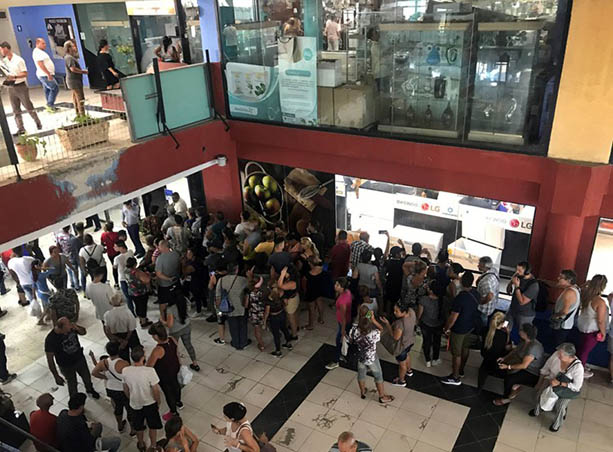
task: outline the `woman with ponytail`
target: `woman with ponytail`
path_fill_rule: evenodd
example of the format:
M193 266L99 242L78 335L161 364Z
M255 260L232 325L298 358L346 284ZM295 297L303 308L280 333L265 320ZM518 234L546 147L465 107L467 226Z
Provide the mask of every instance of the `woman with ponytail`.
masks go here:
M505 319L505 314L501 312L496 312L492 317L490 321L488 330L485 334L481 354L483 358L478 374L478 388L482 388L488 376L492 375L504 378L504 373L499 368L498 359L504 357L508 353L511 348L509 340L509 333Z
M579 344L577 350L577 356L581 361L585 369L584 374L584 378L592 378L593 372L586 366L589 355L598 342L602 342L605 340L609 322L610 314L610 308L606 300L601 296L607 285L607 278L603 275L595 275L588 283L581 292L581 304L578 317L577 324L580 333Z
M181 340L192 361L190 368L196 371L200 370L197 360L195 350L191 341L191 323L187 311L187 305L186 298L182 295L177 298L175 304L168 306L165 312L165 319L160 320L168 327L169 334L178 341Z

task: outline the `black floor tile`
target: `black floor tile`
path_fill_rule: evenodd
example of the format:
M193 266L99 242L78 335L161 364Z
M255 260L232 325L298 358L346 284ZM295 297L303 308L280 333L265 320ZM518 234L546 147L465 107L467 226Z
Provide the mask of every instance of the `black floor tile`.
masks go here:
M477 440L480 440L488 438L497 437L500 431L500 427L496 421L491 417L488 413L487 415L476 417L472 417L466 420L464 426L469 428L471 432Z
M479 440L473 434L471 430L467 427L466 423L465 423L460 432L457 439L456 438L455 446L460 446L468 444L477 442Z

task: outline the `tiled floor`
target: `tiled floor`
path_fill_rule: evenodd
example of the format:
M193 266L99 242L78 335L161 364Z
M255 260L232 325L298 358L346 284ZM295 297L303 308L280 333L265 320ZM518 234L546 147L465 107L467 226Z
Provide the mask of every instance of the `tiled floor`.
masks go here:
M261 353L253 346L238 352L228 346L215 345L216 325L194 319L192 337L202 369L183 391L184 409L181 416L202 441L199 451L223 451L223 439L210 431L210 423L221 425L221 407L230 400L245 402L256 431L269 433L279 452L298 451L326 452L341 431L349 428L378 452L397 451L428 452L448 451L547 452L613 451L613 390L607 386L603 375L598 375L584 387L581 398L571 402L567 421L557 434L550 434L551 413L544 413L536 420L528 416L532 391L525 390L507 410L493 406L491 392L477 392L474 386L479 357L471 356L463 386L455 387L442 386L436 377L449 373L449 355L444 351L442 365L426 369L417 345L412 353L415 376L410 379L408 388L396 388L386 383L386 390L397 398L386 406L378 403L372 380L367 381L370 391L366 400L360 400L355 371L342 368L327 372L323 366L331 357L335 334L332 311L328 310L325 324L303 334L293 350L280 359L270 356L272 338L267 336L268 349ZM17 306L13 291L0 299L0 305L10 313L0 320L0 330L6 334L9 368L19 373L19 379L1 388L11 393L17 409L28 413L35 408L34 400L42 392L51 392L56 400L54 413L66 407L68 394L66 388L56 386L48 371L42 347L48 328L37 326L26 310ZM92 350L98 355L102 353L105 340L100 323L94 319L92 304L83 299L80 322L89 331L81 341L86 353ZM86 409L88 416L103 423L106 434L115 434L110 402L104 398L97 401L88 398ZM382 349L380 353L386 380L393 378L396 367L389 355ZM124 433L122 451L136 451L134 440ZM501 388L501 382L491 378L486 388L497 393ZM144 331L138 332L148 352L153 342ZM154 304L150 309L151 318L157 318ZM22 450L33 450L27 442ZM98 381L96 385L101 391L103 384Z

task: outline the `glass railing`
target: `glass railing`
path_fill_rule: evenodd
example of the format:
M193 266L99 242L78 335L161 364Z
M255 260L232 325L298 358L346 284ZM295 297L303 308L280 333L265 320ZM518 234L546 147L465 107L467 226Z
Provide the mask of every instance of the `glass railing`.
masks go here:
M558 5L558 0L508 0L456 3L433 0L383 0L377 8L369 2L344 2L341 9L304 0L283 6L268 4L259 7L219 6L229 112L232 118L348 130L356 133L476 147L511 150L539 154L546 153L562 54L568 11Z
M82 111L78 113L70 100L70 92L61 88L55 111L49 111L41 107L35 109L31 115L23 111L19 119L10 108L10 94L3 89L2 98L5 114L0 114L0 122L4 123L2 139L0 143L0 184L51 171L62 171L85 162L90 165L96 162L107 162L119 152L137 142L164 134L170 134L174 137L173 131L211 118L212 114L208 68L207 64L183 65L165 71L163 63L159 73L159 91L155 73L150 73L121 78L121 88L96 91L86 88ZM36 119L41 124L37 128Z

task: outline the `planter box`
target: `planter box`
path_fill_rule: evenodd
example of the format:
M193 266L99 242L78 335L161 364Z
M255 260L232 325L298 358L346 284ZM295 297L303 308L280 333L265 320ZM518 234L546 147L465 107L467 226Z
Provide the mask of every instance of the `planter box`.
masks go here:
M66 151L73 151L81 149L100 143L107 142L109 133L109 121L100 121L100 122L89 124L76 124L56 129L56 133L58 136L62 145Z

